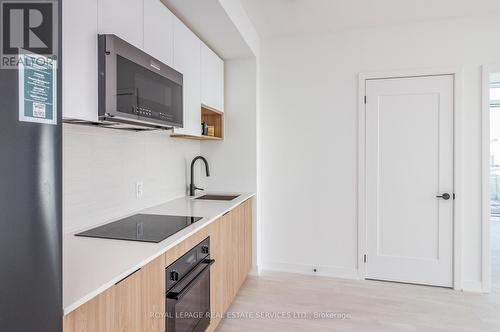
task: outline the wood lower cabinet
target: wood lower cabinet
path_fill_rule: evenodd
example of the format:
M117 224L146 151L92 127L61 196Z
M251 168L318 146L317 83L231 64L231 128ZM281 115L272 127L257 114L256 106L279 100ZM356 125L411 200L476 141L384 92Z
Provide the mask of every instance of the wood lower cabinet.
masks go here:
M227 311L239 289L245 280L251 268L251 225L251 204L248 204L234 210L222 217L218 222L219 232L219 242L220 248L217 267L220 269L214 275L214 280L215 284L212 289L217 289L216 303L212 303L212 307L216 312L218 317ZM249 246L249 248L244 247Z
M64 317L64 332L80 332L129 331L133 332L140 331L164 331L161 314L165 311L165 282L164 277L165 255L162 255L102 293Z
M141 313L142 311L141 321L142 327L140 331L164 331L165 327L163 314L165 313L165 295L166 291L165 286L165 256L164 254L142 268L141 299Z
M115 325L114 328L117 331L137 331L141 330L142 307L141 306L141 287L143 276L143 271L139 270L118 283L113 287L112 291L114 299L114 305L111 309L114 317L113 321Z
M64 332L123 332L127 331L136 332L165 332L165 268L210 235L211 257L215 262L211 268L211 299L212 321L207 331L214 331L220 322L223 315L228 309L251 268L252 262L252 203L250 198L220 218L191 236L148 264L64 317Z

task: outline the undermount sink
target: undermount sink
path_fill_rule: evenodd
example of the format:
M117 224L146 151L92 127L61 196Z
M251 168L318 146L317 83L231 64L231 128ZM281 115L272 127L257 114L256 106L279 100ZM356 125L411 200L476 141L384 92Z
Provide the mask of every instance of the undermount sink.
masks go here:
M207 195L200 196L194 199L201 200L213 200L226 201L230 201L240 196L241 195L221 195L209 194L205 194Z

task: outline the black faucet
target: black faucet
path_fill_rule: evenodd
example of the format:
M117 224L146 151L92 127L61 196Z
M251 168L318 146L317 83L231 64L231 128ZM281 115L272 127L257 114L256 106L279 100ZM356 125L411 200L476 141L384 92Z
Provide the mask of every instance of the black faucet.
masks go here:
M191 175L190 173L191 182L189 188L190 196L195 196L196 189L197 190L204 190L204 189L196 187L194 183L194 168L195 162L199 159L200 159L204 162L206 171L206 176L209 177L210 175L209 166L207 161L204 157L200 156L197 156L192 160L191 165Z

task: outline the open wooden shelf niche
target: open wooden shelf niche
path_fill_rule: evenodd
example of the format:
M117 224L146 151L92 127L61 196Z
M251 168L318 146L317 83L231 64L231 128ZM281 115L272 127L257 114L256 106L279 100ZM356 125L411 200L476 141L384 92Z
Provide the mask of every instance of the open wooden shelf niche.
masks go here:
M203 104L201 106L201 111L200 132L201 130L201 123L205 122L209 126L214 126L214 136L197 135L181 134L174 134L170 135L173 137L190 139L203 140L224 140L224 112L219 111Z

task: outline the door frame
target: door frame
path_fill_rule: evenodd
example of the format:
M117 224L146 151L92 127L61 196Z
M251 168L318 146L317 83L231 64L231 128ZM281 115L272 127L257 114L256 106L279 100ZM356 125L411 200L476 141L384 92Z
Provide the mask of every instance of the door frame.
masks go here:
M358 141L357 208L357 227L358 259L357 263L358 275L360 279L366 279L366 265L363 261L367 246L366 203L366 109L365 100L367 80L398 78L405 78L429 76L454 75L454 121L453 125L454 137L454 192L457 197L454 201L453 218L453 289L462 291L462 265L463 203L462 199L463 187L463 118L462 111L463 67L446 67L444 68L435 68L407 70L395 70L379 72L367 72L359 74L358 99Z
M500 73L500 64L482 65L482 95L481 144L481 158L482 162L481 167L481 217L482 221L481 240L482 251L481 268L482 275L481 279L482 283L482 291L488 293L491 291L491 241L490 237L491 233L490 224L490 167L489 169L490 161L490 101L489 86L491 73Z

